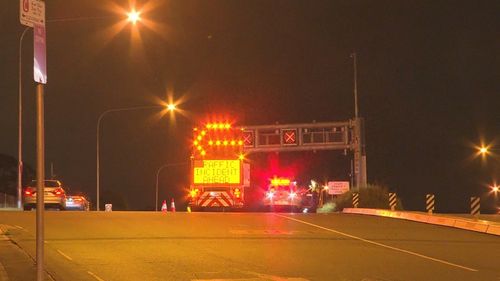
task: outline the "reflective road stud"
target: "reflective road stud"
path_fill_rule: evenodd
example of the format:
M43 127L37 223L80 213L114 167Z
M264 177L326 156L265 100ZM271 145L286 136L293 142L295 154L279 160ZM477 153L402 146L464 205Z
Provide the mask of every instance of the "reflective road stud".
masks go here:
M432 214L435 208L435 195L433 194L426 194L426 211L430 214Z
M478 216L480 213L480 198L478 197L471 197L470 201L471 205L471 215L476 216Z
M352 196L352 203L354 207L354 208L358 208L359 202L359 193L353 193Z
M389 193L389 205L391 210L394 211L396 207L396 203L397 199L396 193Z

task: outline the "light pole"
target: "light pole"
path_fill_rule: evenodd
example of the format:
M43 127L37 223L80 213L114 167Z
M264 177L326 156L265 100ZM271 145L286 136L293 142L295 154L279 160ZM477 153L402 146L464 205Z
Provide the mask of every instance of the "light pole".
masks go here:
M96 210L99 211L100 195L100 126L102 119L106 114L114 112L129 111L142 110L162 108L166 107L162 105L156 105L154 106L141 106L133 107L119 108L111 109L107 110L100 114L98 118L96 132L96 200ZM171 111L171 105L167 105L167 110Z
M32 27L26 26L23 31L20 37L19 42L19 63L18 86L18 165L17 198L17 208L20 209L22 208L22 175L23 177L22 144L23 137L22 130L22 112L23 108L22 103L22 45L24 37L27 31ZM88 17L68 18L54 19L46 20L47 23L56 22L61 22L78 21L94 19L100 19L111 18L106 16L104 17ZM139 21L141 20L140 16L140 12L133 10L127 14L127 21L128 21L135 25Z
M22 172L23 168L22 155L22 45L23 39L26 33L30 28L28 25L23 31L20 37L19 42L19 74L18 81L19 79L18 92L18 171L17 194L17 208L21 210L22 200Z
M162 170L167 167L176 166L180 166L185 165L188 163L186 162L180 162L178 163L171 163L163 165L157 170L156 177L156 187L155 206L155 210L157 213L158 209L158 199L159 181L159 177L161 170Z

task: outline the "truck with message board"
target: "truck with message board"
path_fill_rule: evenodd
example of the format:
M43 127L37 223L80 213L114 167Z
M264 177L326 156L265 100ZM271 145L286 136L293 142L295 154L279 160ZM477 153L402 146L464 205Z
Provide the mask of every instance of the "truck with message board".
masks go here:
M191 177L189 195L189 205L193 210L214 209L212 208L228 209L239 208L243 207L245 203L244 199L245 187L248 182L248 168L248 164L244 163L242 129L233 128L232 124L227 122L211 122L202 125L202 127L193 129L193 133L191 163Z

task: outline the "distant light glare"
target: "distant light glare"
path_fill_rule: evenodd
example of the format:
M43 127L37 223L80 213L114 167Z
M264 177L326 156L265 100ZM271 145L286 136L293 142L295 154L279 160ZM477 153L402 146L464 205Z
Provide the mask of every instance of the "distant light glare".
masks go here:
M483 146L481 147L480 147L479 151L481 154L485 154L488 153L488 148Z
M132 23L132 24L136 24L140 19L140 12L133 10L128 13L127 12L128 20L128 21Z
M172 111L176 110L176 105L174 104L168 104L167 106L167 110Z

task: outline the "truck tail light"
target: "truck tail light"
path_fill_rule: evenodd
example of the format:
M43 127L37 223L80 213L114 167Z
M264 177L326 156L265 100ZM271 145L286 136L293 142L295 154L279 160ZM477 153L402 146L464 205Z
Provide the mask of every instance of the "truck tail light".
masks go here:
M198 193L199 193L199 189L192 189L190 192L190 196L193 198L197 197Z
M235 188L233 192L235 197L239 199L241 196L241 192L239 188Z

